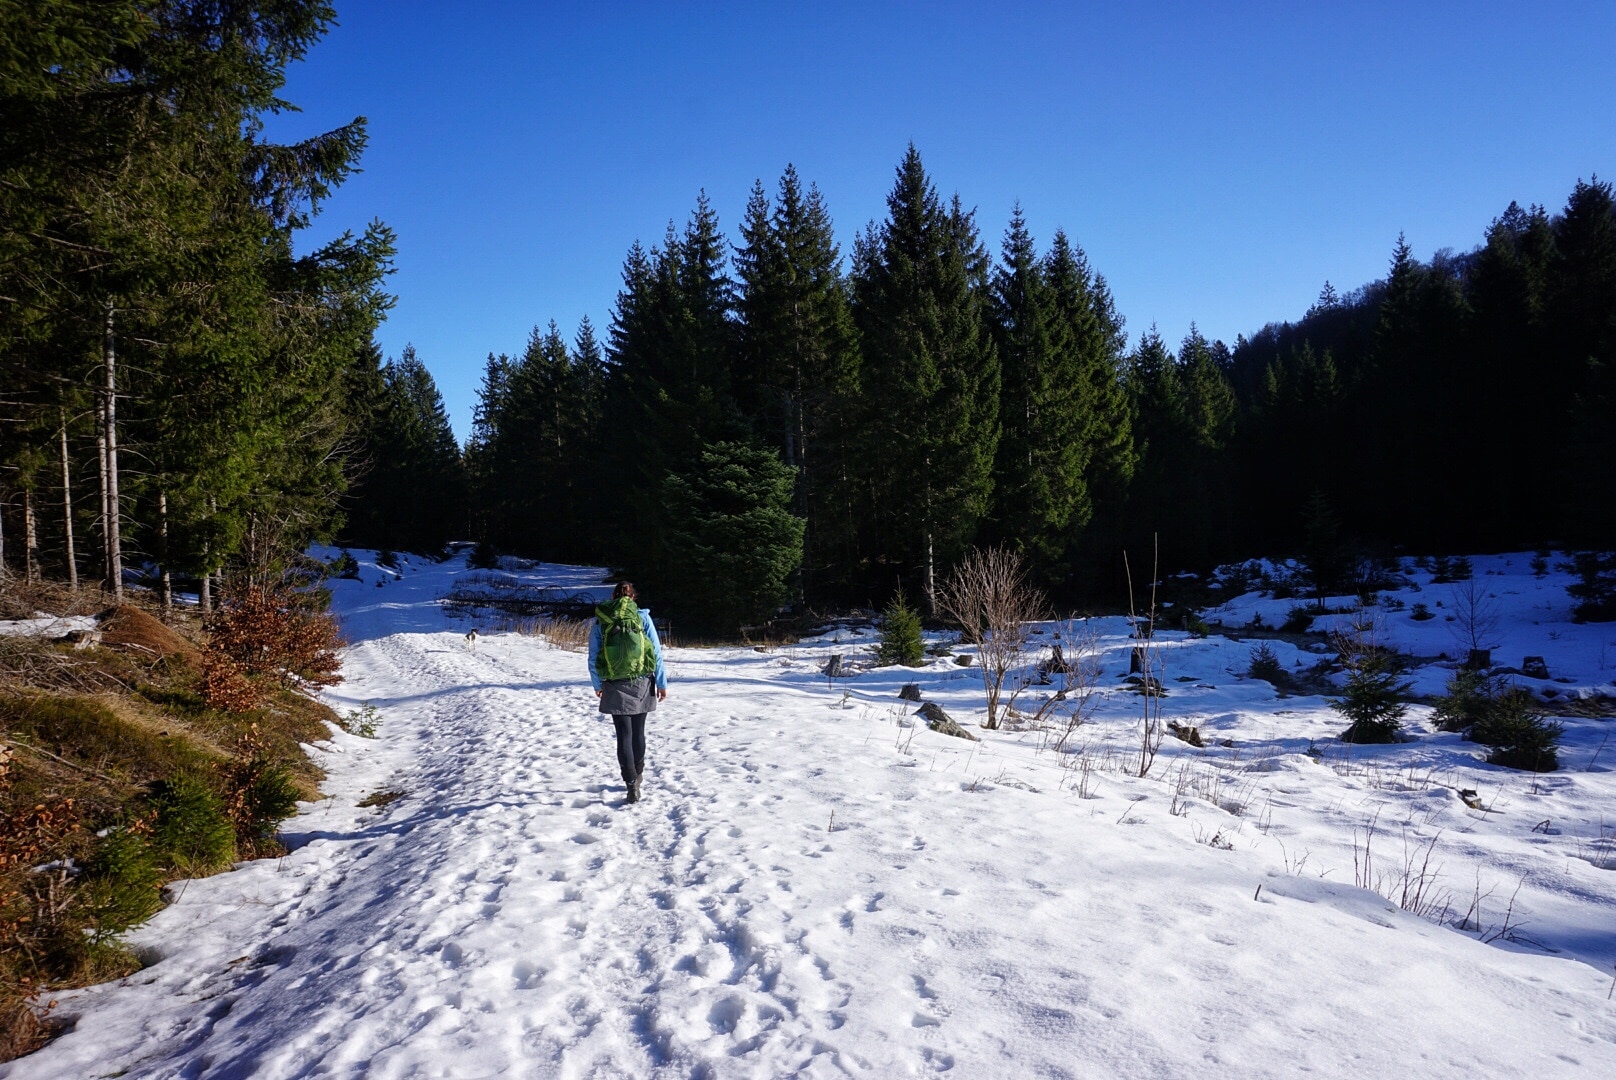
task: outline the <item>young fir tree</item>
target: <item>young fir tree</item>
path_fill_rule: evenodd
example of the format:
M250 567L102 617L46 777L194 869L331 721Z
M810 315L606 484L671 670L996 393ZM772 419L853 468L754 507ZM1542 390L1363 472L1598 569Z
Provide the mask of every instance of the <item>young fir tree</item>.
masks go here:
M768 444L779 447L785 464L797 470L795 506L806 526L804 568L799 580L801 595L818 601L845 590L853 553L852 474L858 385L857 338L830 218L816 187L804 191L795 170L787 166L772 209L760 182L753 189L741 230L743 245L735 250L741 367L750 377L743 383L742 406Z
M866 234L855 257L855 314L863 339L866 450L861 459L860 487L870 497L869 516L874 548L907 572L920 571L928 609L934 606L937 571L964 550L989 506L998 440L999 365L990 330L984 293L987 256L980 248L971 216L958 207L944 210L913 145L900 165L888 201L888 220Z
M889 601L882 614L880 639L877 649L877 662L883 665L919 666L924 660L924 646L920 614L908 603L900 585Z
M1339 738L1344 742L1364 744L1396 742L1407 708L1406 703L1412 684L1399 678L1398 673L1382 653L1364 650L1348 660L1346 681L1341 697L1331 700L1330 706L1352 722Z
M802 559L803 521L791 512L793 470L781 462L775 451L735 442L718 442L702 451L691 472L668 476L662 494L669 510L668 569L661 584L674 608L703 629L723 633L759 623L774 614L791 596L790 582Z

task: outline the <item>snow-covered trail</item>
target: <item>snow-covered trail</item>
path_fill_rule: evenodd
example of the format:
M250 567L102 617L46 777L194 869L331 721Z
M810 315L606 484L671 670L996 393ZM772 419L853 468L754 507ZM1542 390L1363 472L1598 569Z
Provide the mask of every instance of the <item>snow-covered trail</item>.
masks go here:
M1616 1057L1616 1025L1599 974L1582 963L1502 951L1403 913L1368 893L1299 877L1256 873L1249 861L1061 792L982 782L978 749L923 731L837 706L837 696L775 680L735 651L672 651L673 696L652 721L646 801L623 806L607 725L595 716L580 656L509 634L468 645L453 632L378 637L351 650L343 697L376 703L385 719L379 742L338 737L330 763L333 798L291 823L296 849L287 858L196 883L139 938L160 962L129 981L71 997L77 1028L37 1055L0 1069L4 1077L887 1077L948 1072L968 1077L1605 1076ZM379 812L353 806L367 789L408 793Z

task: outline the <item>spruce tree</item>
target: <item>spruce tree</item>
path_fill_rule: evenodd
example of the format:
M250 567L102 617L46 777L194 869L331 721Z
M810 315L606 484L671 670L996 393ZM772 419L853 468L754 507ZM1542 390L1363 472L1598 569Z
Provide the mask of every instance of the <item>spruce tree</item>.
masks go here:
M1095 449L1088 437L1095 423L1075 320L1064 318L1018 204L1013 210L993 284L997 349L1002 373L1000 416L1002 425L995 479L995 530L1005 542L1030 555L1033 574L1047 584L1065 578L1065 561L1074 530L1087 523L1092 511L1087 472Z
M749 201L736 254L740 366L749 376L742 382L741 405L766 443L779 447L784 462L797 471L795 508L806 526L804 568L799 583L802 596L820 601L845 590L854 541L849 477L854 467L859 360L857 342L832 224L817 188L804 191L794 168L788 166L780 181L772 209L759 181Z
M431 375L411 345L406 345L400 357L380 368L380 383L364 438L368 469L354 490L346 533L354 544L381 549L435 553L464 530L466 485L461 456L440 394Z
M671 514L667 542L669 562L661 584L676 610L705 630L727 634L768 619L790 599L791 580L802 560L803 521L791 511L794 471L782 463L775 451L735 442L719 442L703 449L689 473L668 475L662 494Z
M1126 335L1105 278L1092 270L1082 248L1072 243L1063 231L1057 230L1043 265L1057 315L1076 355L1076 378L1082 394L1072 405L1083 422L1079 439L1090 448L1086 465L1086 487L1097 504L1120 501L1136 464L1130 409L1123 376ZM1079 506L1077 526L1084 524Z
M1604 546L1616 532L1616 472L1610 465L1616 458L1616 436L1610 418L1616 410L1616 203L1611 184L1594 178L1589 182L1579 181L1554 225L1554 257L1550 263L1547 303L1553 342L1549 375L1573 401L1557 487L1567 509L1566 531L1580 543Z
M998 406L1000 373L981 287L987 265L970 216L955 203L945 211L914 147L910 145L888 197L888 220L865 235L855 258L855 314L863 338L866 446L860 480L871 500L869 510L875 551L895 561L900 571L920 576L929 610L934 605L937 571L964 551L989 506L999 433Z
M391 258L391 237L380 224L299 257L291 242L332 189L354 169L365 139L362 119L294 145L263 141L260 116L285 105L277 97L287 65L304 55L333 19L328 4L292 2L264 12L259 5L58 4L5 21L1 35L21 59L0 100L0 292L14 298L0 312L0 365L21 362L29 377L8 384L24 397L21 408L67 411L58 393L25 397L41 388L83 382L83 357L99 355L103 422L98 435L137 455L144 467L128 478L110 452L101 481L119 496L100 526L111 563L126 519L134 542L168 562L185 556L196 571L211 570L233 553L259 565L330 530L344 483L343 450L356 418L345 396L350 366L389 303L378 287Z

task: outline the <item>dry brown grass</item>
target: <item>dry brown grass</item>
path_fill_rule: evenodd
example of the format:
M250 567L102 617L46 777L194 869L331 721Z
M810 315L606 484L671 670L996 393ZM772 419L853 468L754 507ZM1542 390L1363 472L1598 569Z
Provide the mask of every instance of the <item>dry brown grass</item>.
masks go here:
M83 648L35 637L0 637L0 827L0 857L21 837L34 839L0 864L0 1061L29 1052L49 1038L49 991L117 977L139 965L114 941L85 936L96 917L80 906L79 884L65 874L34 869L70 857L81 864L107 826L139 822L151 811L146 799L149 784L182 774L220 776L239 763L239 752L249 734L263 762L287 768L302 798L316 798L322 773L302 751L302 744L327 739L334 711L293 688L270 684L255 709L236 715L209 708L198 691L200 619L182 612L165 624L151 599L138 591L125 606L107 613L100 642ZM0 617L95 614L106 602L98 592L35 584L9 587L0 596Z
M92 615L110 606L111 597L92 586L83 586L75 591L61 583L45 580L33 582L12 578L0 585L0 620L28 619L40 612L61 616Z
M590 632L591 620L549 616L540 616L522 620L515 625L517 632L527 636L540 637L556 648L572 652L586 652Z

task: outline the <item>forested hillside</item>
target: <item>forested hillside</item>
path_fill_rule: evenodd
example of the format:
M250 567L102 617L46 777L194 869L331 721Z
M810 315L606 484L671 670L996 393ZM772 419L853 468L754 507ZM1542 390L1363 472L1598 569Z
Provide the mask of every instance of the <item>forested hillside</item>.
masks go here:
M912 146L897 169L885 219L865 227L844 261L822 197L789 167L772 196L758 183L732 246L706 198L656 246L630 248L605 351L586 320L570 348L554 321L518 357L490 356L466 461L473 477L473 533L493 548L548 558L611 562L648 581L674 605L732 627L792 602L818 607L882 601L899 584L928 599L936 577L972 545L1005 544L1025 552L1041 585L1069 602L1118 596L1124 549L1147 560L1158 539L1165 569L1328 544L1342 561L1403 547L1430 550L1610 544L1615 504L1612 353L1616 348L1616 217L1609 183L1579 180L1561 213L1510 205L1468 255L1441 251L1421 263L1399 236L1386 277L1342 296L1329 283L1302 319L1269 325L1229 346L1192 330L1175 350L1149 327L1131 347L1105 279L1063 232L1041 249L1016 208L994 258L960 199L942 200Z

